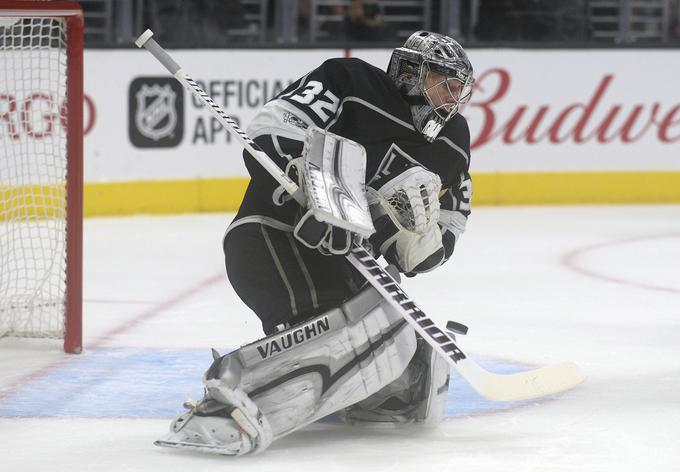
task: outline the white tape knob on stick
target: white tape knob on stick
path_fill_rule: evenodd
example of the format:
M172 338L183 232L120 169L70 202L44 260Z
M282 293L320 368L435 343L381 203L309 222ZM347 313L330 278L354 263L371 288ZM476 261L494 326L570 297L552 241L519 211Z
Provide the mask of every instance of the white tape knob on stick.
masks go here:
M135 43L140 48L145 48L173 75L188 88L190 89L190 85L184 83L186 78L184 73L179 66L170 56L156 41L152 39L153 33L149 28L139 36Z
M153 32L149 29L146 30L146 31L139 36L135 42L135 45L140 48L142 48L147 41L153 36Z

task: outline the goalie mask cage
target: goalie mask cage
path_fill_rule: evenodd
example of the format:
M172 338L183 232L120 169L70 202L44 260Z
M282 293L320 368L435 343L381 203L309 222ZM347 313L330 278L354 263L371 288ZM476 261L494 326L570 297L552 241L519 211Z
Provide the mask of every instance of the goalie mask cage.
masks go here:
M0 1L0 336L63 338L65 352L78 353L82 348L82 194L83 180L82 157L83 129L83 14L78 3L62 1Z

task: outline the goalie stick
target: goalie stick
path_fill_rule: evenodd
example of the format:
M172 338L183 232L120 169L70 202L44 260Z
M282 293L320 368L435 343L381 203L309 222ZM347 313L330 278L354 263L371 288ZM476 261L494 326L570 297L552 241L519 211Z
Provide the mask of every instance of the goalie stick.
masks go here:
M572 363L560 363L528 371L510 374L495 374L484 369L461 350L452 338L436 325L416 304L365 248L355 243L346 257L349 261L366 279L413 327L478 393L490 400L503 401L522 400L546 396L571 389L584 379L577 366ZM306 206L304 193L235 122L211 98L170 56L152 37L154 32L147 30L134 42L138 47L147 49L181 84L209 108L214 116L226 130L234 134L241 144L279 183L302 207Z

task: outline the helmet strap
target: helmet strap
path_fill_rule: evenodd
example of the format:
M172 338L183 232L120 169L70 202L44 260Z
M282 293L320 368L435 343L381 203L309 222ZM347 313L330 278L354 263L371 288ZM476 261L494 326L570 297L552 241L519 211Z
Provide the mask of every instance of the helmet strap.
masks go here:
M420 95L413 95L403 94L403 97L406 102L411 106L428 106L429 104L424 96Z

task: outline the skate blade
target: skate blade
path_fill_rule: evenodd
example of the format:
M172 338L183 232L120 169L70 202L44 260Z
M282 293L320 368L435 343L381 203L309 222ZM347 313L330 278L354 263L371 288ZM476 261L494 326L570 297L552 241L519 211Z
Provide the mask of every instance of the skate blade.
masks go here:
M154 445L161 447L175 448L178 449L190 450L219 455L234 456L238 454L232 449L228 449L224 447L208 445L199 443L194 443L178 441L173 441L161 439L154 441Z

